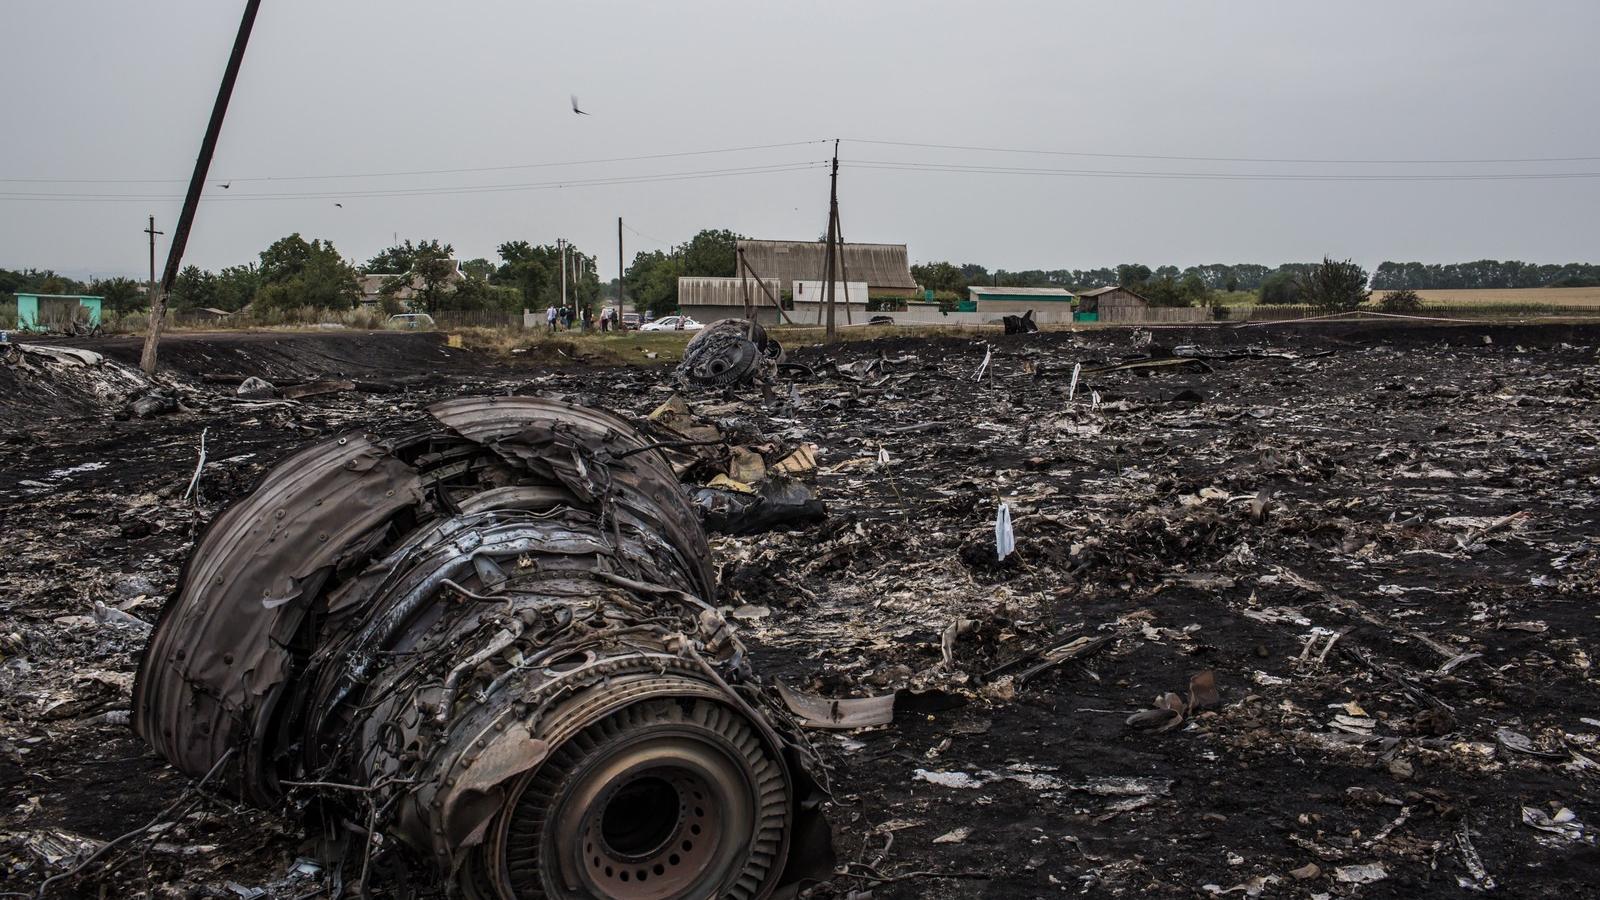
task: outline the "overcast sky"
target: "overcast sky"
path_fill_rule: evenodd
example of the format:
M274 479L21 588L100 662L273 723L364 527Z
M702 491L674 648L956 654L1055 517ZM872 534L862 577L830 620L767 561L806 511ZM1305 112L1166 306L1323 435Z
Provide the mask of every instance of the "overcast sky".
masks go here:
M256 25L185 259L209 269L244 262L286 233L331 239L345 256L362 262L397 236L452 241L461 257L491 256L500 241L569 239L600 257L603 277L616 274L616 217L625 218L628 257L716 226L763 238L816 239L826 223L827 170L780 168L823 161L842 137L840 199L846 240L907 243L913 261L948 259L1010 269L1309 260L1326 254L1360 261L1513 258L1545 262L1600 261L1600 177L1493 180L1254 180L1254 176L1409 176L1599 173L1600 3L1589 0L1354 2L823 2L529 2L525 0L266 0ZM244 0L3 0L7 86L0 98L0 266L137 276L146 269L145 215L170 233ZM866 140L1095 154L1053 155L869 144ZM1252 180L1063 174L1059 171L1252 175ZM694 178L551 188L550 184L673 174ZM596 160L806 142L792 146L615 162ZM18 194L137 195L134 199L14 199ZM907 170L905 164L1058 171ZM1116 157L1247 157L1251 162ZM570 94L592 115L571 112Z

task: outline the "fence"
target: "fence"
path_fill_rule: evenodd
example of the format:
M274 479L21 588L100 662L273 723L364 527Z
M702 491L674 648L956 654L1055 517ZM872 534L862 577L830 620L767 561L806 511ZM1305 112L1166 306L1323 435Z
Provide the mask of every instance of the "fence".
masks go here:
M495 328L524 328L524 317L521 311L514 312L483 310L442 310L432 314L436 327L442 329L472 327Z
M1209 307L1136 307L1114 306L1101 309L1098 315L1098 321L1103 324L1169 324L1209 322L1215 317Z
M1426 304L1421 309L1409 314L1427 318L1464 319L1539 318L1546 317L1591 318L1600 317L1600 306L1590 307L1525 303L1465 303L1461 304ZM1326 310L1302 305L1258 305L1217 307L1219 321L1238 322L1253 322L1295 320L1329 315ZM1376 306L1358 308L1355 313L1382 312Z

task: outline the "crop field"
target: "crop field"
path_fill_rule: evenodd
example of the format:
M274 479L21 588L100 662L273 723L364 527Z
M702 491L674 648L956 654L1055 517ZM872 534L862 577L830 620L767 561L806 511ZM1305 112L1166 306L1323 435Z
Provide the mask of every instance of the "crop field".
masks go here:
M1549 306L1583 308L1600 308L1600 287L1580 288L1468 289L1421 290L1417 292L1427 306L1467 306L1480 305ZM1374 290L1373 299L1378 300L1388 292Z

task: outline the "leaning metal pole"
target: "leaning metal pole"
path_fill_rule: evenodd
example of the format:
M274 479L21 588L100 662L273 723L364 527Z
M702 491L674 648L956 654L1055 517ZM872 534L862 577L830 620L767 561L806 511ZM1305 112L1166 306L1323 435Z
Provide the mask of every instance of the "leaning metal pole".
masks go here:
M150 316L146 339L141 356L141 368L147 374L154 374L157 364L157 352L166 309L166 299L177 279L186 244L236 80L261 0L247 0L239 27L192 174L179 219L172 238L159 290L151 299Z
M736 635L718 612L705 535L664 455L622 419L598 410L534 398L478 398L441 403L414 433L391 440L355 433L305 449L272 469L255 490L220 514L201 537L142 659L133 702L136 730L179 769L196 776L222 764L232 791L260 807L300 807L309 820L361 823L344 858L347 883L365 870L378 833L387 859L428 867L469 898L757 898L790 894L803 880L829 875L831 862L813 755L781 705L756 680Z

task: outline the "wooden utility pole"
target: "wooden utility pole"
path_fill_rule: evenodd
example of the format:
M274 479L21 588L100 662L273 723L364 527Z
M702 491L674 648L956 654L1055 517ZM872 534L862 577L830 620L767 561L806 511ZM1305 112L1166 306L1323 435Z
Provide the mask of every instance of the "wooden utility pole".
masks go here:
M843 251L844 243L842 233L842 227L836 205L833 214L834 219L833 224L835 236L838 244L838 258L839 280L845 287L845 307L847 324L853 324L848 288L849 284L848 272Z
M618 323L625 308L625 278L623 236L623 218L618 216L618 261L619 265L618 292L616 311Z
M155 262L155 239L157 235L164 235L165 232L154 229L154 216L150 214L148 227L144 230L149 236L149 266L148 299L154 300L156 289Z
M141 368L147 374L154 374L157 366L157 351L166 311L166 297L175 282L202 191L249 38L260 4L260 0L247 0L242 18L204 136L169 250L159 291L151 299L150 318L147 335L141 358Z
M560 301L559 306L563 308L567 307L567 261L566 244L564 239L558 238L558 250L560 258Z
M746 279L746 291L748 290L747 283L749 278L753 278L769 301L771 301L781 321L788 324L797 324L787 314L782 304L780 296L774 296L761 275L752 268L744 257L743 251L740 249L736 251L742 277ZM751 315L752 311L747 309L747 315Z
M753 310L750 298L747 271L747 265L745 261L743 248L736 246L736 255L741 282L741 293L744 309L744 317L753 321L756 317Z
M824 331L829 342L837 338L835 318L835 281L837 242L838 201L837 197L838 153L839 140L836 139L832 163L830 181L830 208L827 238L828 244L825 272L826 327Z

